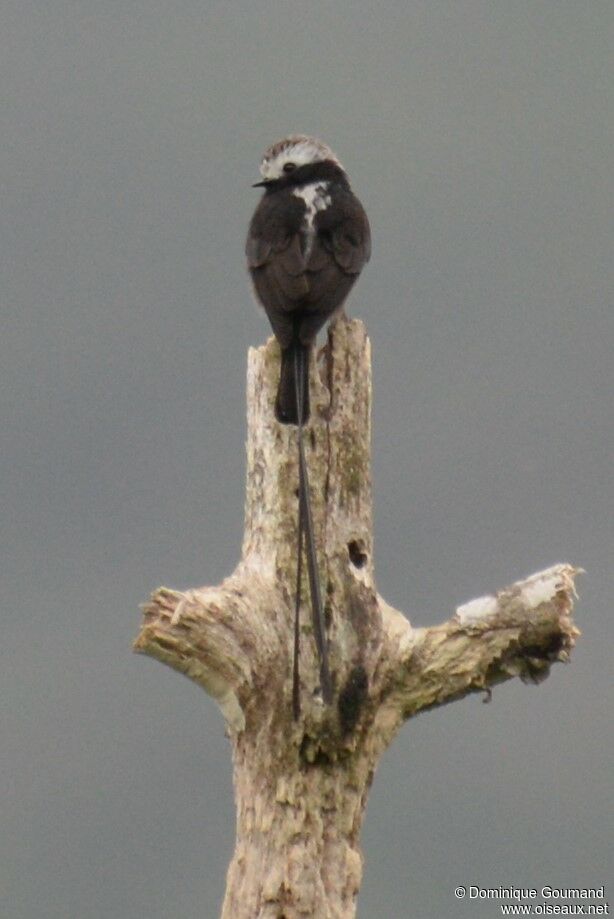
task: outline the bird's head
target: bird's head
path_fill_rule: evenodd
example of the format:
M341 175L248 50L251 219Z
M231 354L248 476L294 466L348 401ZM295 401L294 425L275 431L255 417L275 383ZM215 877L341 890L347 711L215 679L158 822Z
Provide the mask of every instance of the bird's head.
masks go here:
M260 165L260 172L264 180L257 183L254 187L267 186L285 179L291 180L292 174L297 170L323 163L330 164L343 172L343 167L329 146L321 141L306 135L295 134L274 143L266 150Z

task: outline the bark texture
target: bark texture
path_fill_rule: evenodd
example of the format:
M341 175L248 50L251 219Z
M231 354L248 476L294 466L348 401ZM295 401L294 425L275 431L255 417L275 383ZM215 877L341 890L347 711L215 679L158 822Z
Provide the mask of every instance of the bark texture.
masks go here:
M153 656L198 682L220 705L232 739L237 813L236 848L228 873L222 919L352 919L363 872L360 833L368 793L379 758L407 717L474 692L489 692L492 686L515 676L534 683L545 678L553 661L566 661L579 633L572 620L575 568L564 563L460 608L450 620L432 628L413 629L406 617L379 597L374 582L370 461L371 366L369 341L361 322L342 318L330 329L328 342L311 366L312 413L307 438L314 520L335 696L333 706L323 705L318 684L319 668L308 608L302 609L301 669L301 720L292 721L291 680L293 605L297 534L297 463L296 428L277 424L273 411L280 352L274 340L248 354L247 480L243 553L235 572L219 586L182 591L159 588L147 603L135 650Z

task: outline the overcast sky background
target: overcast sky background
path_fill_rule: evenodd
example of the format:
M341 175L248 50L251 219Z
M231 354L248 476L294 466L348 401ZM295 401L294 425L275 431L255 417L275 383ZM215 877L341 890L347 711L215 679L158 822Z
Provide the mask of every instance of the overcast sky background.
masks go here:
M292 130L320 135L337 151L372 221L373 257L352 295L348 310L366 321L373 345L374 390L373 461L378 587L419 626L447 619L458 605L559 561L584 566L576 618L584 633L569 667L558 665L540 688L510 683L495 690L490 706L475 696L410 722L382 761L370 798L363 836L366 864L359 919L495 917L498 905L454 900L455 885L597 886L611 877L612 668L614 381L612 238L612 3L607 0L444 0L213 3L206 0L6 0L0 13L2 358L0 365L2 528L1 801L0 912L9 919L215 919L235 838L230 755L221 715L209 698L185 678L130 650L140 622L138 606L159 583L182 588L221 581L239 559L243 521L246 350L269 337L269 326L252 301L244 267L243 238L259 193L251 188L264 147Z

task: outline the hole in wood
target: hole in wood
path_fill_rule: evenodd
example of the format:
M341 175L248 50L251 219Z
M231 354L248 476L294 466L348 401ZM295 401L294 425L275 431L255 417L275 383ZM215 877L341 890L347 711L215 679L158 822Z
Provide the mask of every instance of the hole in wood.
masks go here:
M353 540L348 543L348 551L351 563L357 568L361 568L365 566L368 557L366 551L365 553L364 544L359 540Z

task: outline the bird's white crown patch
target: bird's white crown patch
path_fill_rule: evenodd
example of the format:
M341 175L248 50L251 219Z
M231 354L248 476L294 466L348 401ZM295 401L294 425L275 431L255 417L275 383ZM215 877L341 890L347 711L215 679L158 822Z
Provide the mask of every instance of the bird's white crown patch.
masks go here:
M297 167L327 160L333 162L341 168L341 164L329 146L318 139L304 135L296 134L287 137L271 145L265 152L260 167L261 176L266 180L274 180L280 178L284 173L284 166L289 163L293 163Z

